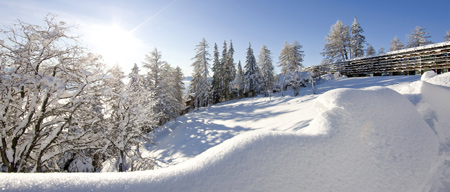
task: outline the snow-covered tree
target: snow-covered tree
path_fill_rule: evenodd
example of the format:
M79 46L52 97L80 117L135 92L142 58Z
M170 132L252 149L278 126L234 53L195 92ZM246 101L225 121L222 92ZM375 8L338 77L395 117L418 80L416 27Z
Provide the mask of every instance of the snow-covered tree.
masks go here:
M210 60L208 50L208 44L204 38L203 38L201 42L196 46L196 56L192 59L195 61L191 64L194 68L193 78L191 82L190 93L194 95L194 108L197 109L201 107L207 106L210 104L209 101L210 96L209 89L210 86L208 81L209 71L209 65L208 61Z
M336 24L332 25L329 33L326 37L326 42L324 50L325 51L321 54L324 56L328 63L333 63L343 61L349 59L350 44L350 40L349 27L345 25L342 21L338 20Z
M173 93L176 100L182 105L184 105L183 95L183 91L185 88L183 81L184 77L184 75L180 67L178 66L173 70L172 75L173 78L171 82L174 89L174 91Z
M243 96L245 85L245 81L244 77L245 77L244 73L242 69L241 62L239 61L235 80L234 81L235 88L237 91L237 97L240 98Z
M212 71L213 69L213 75L211 85L211 98L212 104L215 104L220 102L220 95L222 88L222 77L221 72L222 74L222 69L221 64L219 60L219 54L217 44L215 44L214 49L214 53L213 66Z
M233 55L234 55L234 50L233 45L231 40L230 42L230 46L226 56L227 58L226 64L226 68L224 74L224 87L226 90L226 96L225 100L230 100L232 99L233 89L233 85L232 83L235 78L236 74L236 69L235 67Z
M7 167L7 172L54 171L59 171L58 162L66 152L86 148L94 138L95 125L99 120L92 107L96 103L94 89L103 76L102 67L99 57L92 54L86 54L83 49L77 43L77 39L69 35L71 28L61 21L57 21L55 17L49 15L45 20L45 27L26 23L21 21L5 30L0 31L5 39L1 40L0 47L0 139L0 155L3 165Z
M245 81L245 93L248 97L252 97L259 93L260 83L259 85L260 80L259 69L257 65L255 57L253 53L253 48L252 50L251 45L249 42L249 47L247 50L246 62L245 69L245 75L244 73Z
M382 47L381 46L378 52L378 54L384 54L385 52L384 48Z
M270 96L270 92L274 91L273 90L274 80L274 68L272 62L271 52L264 44L261 48L258 59L258 64L260 69L260 73L262 84L262 89L264 90L265 96Z
M416 26L416 28L411 32L412 33L407 35L408 41L407 45L406 46L407 48L411 48L426 45L431 44L434 42L427 40L432 37L430 36L428 31L425 30L425 29L418 26Z
M152 142L146 133L147 127L156 125L154 119L148 117L152 115L152 102L146 95L142 95L140 91L133 91L123 83L124 75L120 68L116 66L111 69L109 73L104 94L106 97L105 105L108 107L105 113L105 119L102 124L104 128L102 134L105 141L103 153L107 153L116 160L116 167L119 172L127 171L132 169L131 164L127 162L127 160L144 163L148 165L146 168L150 170L153 166L153 160L142 158L139 149L140 142Z
M163 84L162 82L163 94L164 99L161 101L165 109L164 110L165 118L163 122L164 123L179 116L180 113L184 106L183 101L183 90L184 88L182 80L184 79L184 75L182 73L180 68L176 69L171 67L167 62L162 68Z
M444 41L450 41L450 31L447 31L445 36L444 37Z
M351 31L350 44L351 58L355 58L359 57L364 56L364 50L365 36L362 35L363 31L364 32L362 28L358 22L357 21L355 16L354 19L354 20L351 26L350 33Z
M376 54L375 50L372 45L371 46L368 42L367 45L366 56L372 56Z
M400 40L399 40L397 36L395 36L393 40L392 40L390 44L390 48L389 51L395 51L403 49L403 45Z
M220 77L221 81L219 82L221 85L221 91L220 93L221 101L226 101L227 99L228 93L229 89L228 91L229 82L227 82L229 74L228 73L228 57L227 59L228 53L227 44L225 40L223 44L222 56L220 62L221 63L221 67Z
M285 43L279 57L279 66L282 67L281 72L283 76L282 89L282 95L284 95L284 89L286 84L291 84L294 90L294 95L297 96L299 92L299 88L301 83L300 70L303 66L302 64L304 55L302 49L301 51L302 46L296 41L291 44Z
M151 86L150 87L151 94L149 95L152 99L154 104L153 109L153 118L160 123L157 125L161 125L169 120L178 116L180 108L179 104L176 100L172 94L172 90L173 91L169 85L169 78L172 78L170 71L170 67L166 62L162 60L160 52L156 48L147 55L143 63L144 68L148 68L147 78L146 78Z

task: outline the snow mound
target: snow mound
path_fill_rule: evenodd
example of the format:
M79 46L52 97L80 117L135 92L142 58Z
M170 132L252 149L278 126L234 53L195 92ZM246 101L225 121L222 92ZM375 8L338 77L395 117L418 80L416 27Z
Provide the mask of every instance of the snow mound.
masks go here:
M322 111L307 127L297 132L250 132L235 137L206 151L193 159L169 168L152 171L126 173L90 174L0 174L0 188L15 191L88 191L92 190L105 191L271 191L415 191L423 184L437 155L439 140L410 101L391 89L378 87L367 89L341 89L330 91L318 97L315 106Z
M438 75L433 71L429 71L427 72L426 72L422 75L421 80L432 84L444 86L450 87L450 73L447 73L449 72L439 75Z

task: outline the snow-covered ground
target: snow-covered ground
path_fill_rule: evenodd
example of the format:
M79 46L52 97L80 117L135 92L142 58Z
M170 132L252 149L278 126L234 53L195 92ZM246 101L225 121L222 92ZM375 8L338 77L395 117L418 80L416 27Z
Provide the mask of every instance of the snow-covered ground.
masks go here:
M450 73L436 76L430 72L423 76L409 76L360 78L352 78L328 81L317 85L318 95L313 95L309 88L300 89L300 97L284 96L275 95L271 98L259 97L227 102L187 114L170 123L156 135L157 145L148 146L150 152L145 155L153 155L157 161L158 170L123 173L86 173L0 174L0 190L15 191L168 191L450 191L450 85Z

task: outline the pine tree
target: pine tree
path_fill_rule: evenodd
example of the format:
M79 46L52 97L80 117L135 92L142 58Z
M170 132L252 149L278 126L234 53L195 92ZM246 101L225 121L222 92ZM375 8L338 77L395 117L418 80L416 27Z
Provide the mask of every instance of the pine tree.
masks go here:
M357 21L355 17L353 22L351 26L351 33L350 44L351 58L355 58L359 57L364 56L364 48L363 44L365 43L365 36L361 35L363 34L360 34L364 32L362 28Z
M393 40L392 40L390 44L390 48L389 51L395 51L403 49L403 45L399 39L398 39L396 35Z
M324 50L325 51L321 54L326 57L325 58L327 62L332 63L343 61L349 59L349 55L348 55L350 43L349 27L345 25L342 21L338 20L336 24L332 25L329 33L326 37L326 42Z
M434 42L427 40L432 37L428 35L430 33L424 29L418 26L412 31L412 33L408 35L407 34L408 42L406 47L409 48L411 48L431 44Z
M259 69L256 63L256 60L253 53L253 48L252 50L251 45L249 42L249 47L247 50L246 62L245 69L245 88L244 93L249 97L257 96L255 95L258 94L259 90L259 77L260 79L259 73Z
M208 69L209 67L208 61L210 60L208 51L207 50L209 46L204 38L203 38L201 42L196 46L196 56L192 59L195 61L191 64L194 68L193 78L191 82L190 93L194 94L194 108L197 109L201 107L207 106L210 104L209 101L210 96L209 89L210 86L208 81L209 71Z
M214 49L214 53L213 66L212 71L213 69L213 74L211 86L211 96L212 104L215 104L220 102L220 95L219 95L221 92L221 81L222 83L221 74L221 68L222 70L221 64L219 60L219 54L217 44L215 44Z
M368 42L367 45L366 56L372 56L376 54L375 51L375 50L372 46L372 44L371 46Z
M264 44L261 48L258 60L258 64L261 70L261 74L262 88L264 90L265 96L269 96L271 91L272 91L274 83L274 68L272 63L271 52Z
M450 41L450 31L447 31L445 36L444 37L444 41Z
M282 67L281 71L283 75L282 88L282 95L284 96L285 83L291 84L294 90L294 95L297 96L299 92L298 90L301 83L300 70L303 66L302 64L304 55L302 49L301 51L302 46L296 41L291 44L285 43L279 57L279 66Z

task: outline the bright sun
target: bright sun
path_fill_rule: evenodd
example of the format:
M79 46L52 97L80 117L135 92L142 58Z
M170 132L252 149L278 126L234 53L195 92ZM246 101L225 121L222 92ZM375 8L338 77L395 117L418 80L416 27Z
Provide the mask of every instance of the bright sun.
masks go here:
M90 42L95 48L98 53L102 55L105 61L109 65L113 65L117 64L124 65L132 65L129 60L130 58L134 57L141 46L141 42L133 36L131 32L123 30L119 26L113 25L107 26L103 25L101 26L97 26L93 28L92 35Z

